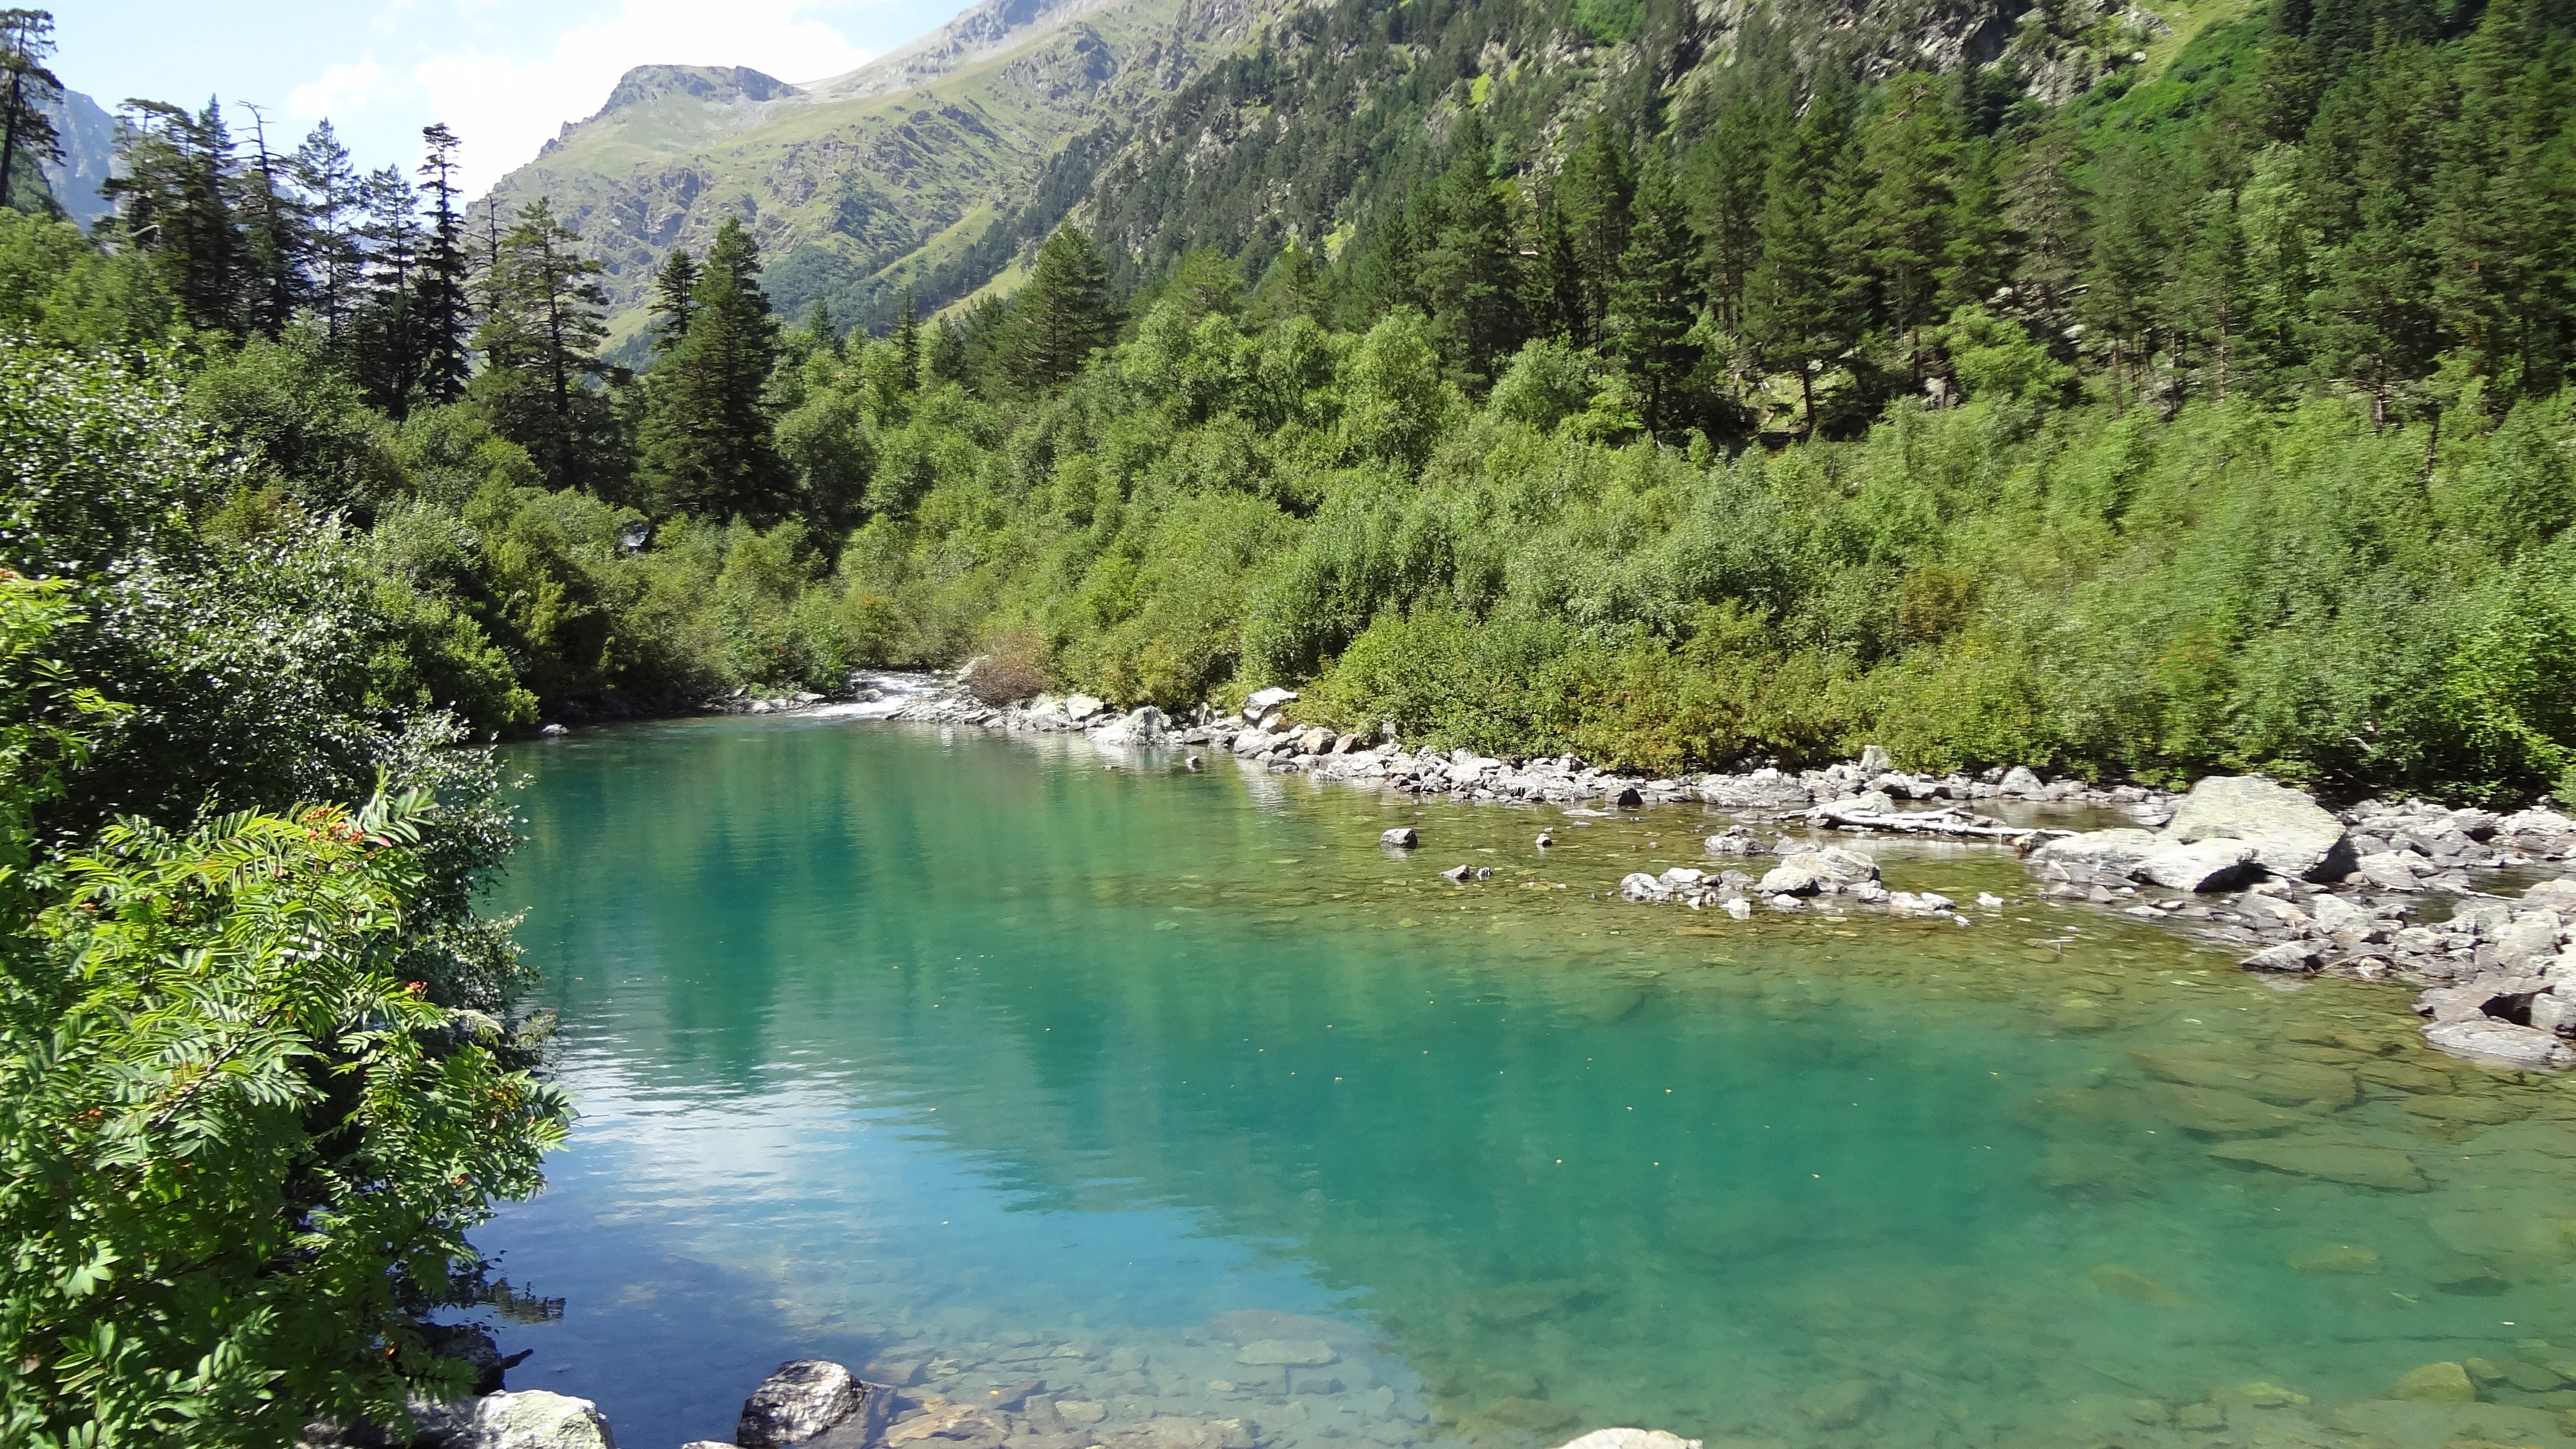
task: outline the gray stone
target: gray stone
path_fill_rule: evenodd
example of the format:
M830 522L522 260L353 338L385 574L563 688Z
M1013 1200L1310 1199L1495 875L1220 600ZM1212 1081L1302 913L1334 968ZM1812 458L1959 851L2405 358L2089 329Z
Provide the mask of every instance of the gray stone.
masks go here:
M410 1407L418 1432L414 1449L616 1449L609 1424L592 1401L544 1391L525 1391L434 1403L416 1401Z
M755 1389L741 1410L735 1442L744 1449L781 1449L819 1436L859 1412L868 1391L845 1366L828 1360L804 1359L787 1362Z
M1085 721L1104 711L1107 707L1104 701L1086 694L1074 694L1066 697L1063 703L1064 713L1068 719L1078 723Z
M1320 1340L1288 1340L1270 1339L1248 1343L1239 1350L1236 1361L1245 1365L1264 1366L1316 1367L1334 1363L1339 1355L1329 1344Z
M1642 902L1656 902L1668 899L1670 892L1655 876L1642 872L1633 872L1624 877L1620 885L1620 894L1628 900Z
M1822 813L1837 815L1882 815L1895 812L1895 805L1891 796L1884 790L1873 789L1857 794L1830 801L1816 808Z
M2081 867L2124 876L2164 846L2153 831L2124 827L2053 838L2036 847L2029 858L2035 862Z
M1812 802L1812 793L1803 782L1768 768L1741 776L1711 776L1702 780L1697 791L1702 802L1728 809L1761 809L1804 808Z
M1442 878L1457 882L1463 882L1469 879L1472 873L1472 868L1464 863L1439 872Z
M1407 849L1415 848L1419 842L1417 832L1411 827L1397 827L1381 832L1380 845L1389 847Z
M1331 730L1319 726L1307 729L1295 737L1299 753L1309 755L1327 754L1337 737Z
M2314 968L2319 958L2313 948L2301 943L2291 942L2272 946L2242 959L2238 964L2245 969L2272 972L2305 972Z
M2576 1062L2576 1052L2551 1032L2482 1016L2473 1019L2429 1023L2421 1031L2431 1045L2458 1055L2487 1059L2521 1067L2557 1069Z
M1621 787L1613 796L1610 803L1616 808L1629 809L1642 807L1644 799L1640 791L1634 785Z
M2367 910L2338 896L2323 893L2308 903L2308 910L2318 930L2330 935L2342 931L2368 932L2376 927L2376 918Z
M1821 882L1815 873L1797 865L1785 863L1765 873L1756 888L1763 895L1773 897L1799 897L1814 894L1820 889Z
M540 737L550 739L562 738L569 734L568 728L559 723L550 723L543 726L538 732Z
M2164 830L2168 837L2184 844L2225 839L2245 842L2254 847L2254 861L2272 874L2294 878L2344 874L2353 866L2343 824L2304 793L2258 777L2210 777L2197 782Z
M2552 1032L2561 1036L2576 1036L2576 1000L2551 992L2535 995L2530 1006L2530 1024L2534 1029Z
M2555 911L2531 910L2517 917L2495 936L2500 958L2509 965L2555 955L2563 924Z
M1696 888L1709 878L1707 872L1688 867L1675 867L1664 871L1658 879L1660 884L1671 890L1679 890Z
M1873 858L1863 853L1839 847L1829 846L1810 851L1801 851L1784 857L1783 868L1803 869L1815 878L1819 886L1846 887L1879 878L1880 872Z
M1590 1431L1570 1441L1559 1449L1702 1449L1702 1440L1686 1439L1666 1431L1622 1427Z
M1873 776L1890 771L1893 767L1892 757L1884 747L1874 744L1864 746L1859 758L1858 767L1864 776Z
M2260 871L2254 845L2238 840L2211 840L2168 846L2140 862L2131 872L2134 876L2171 889L2192 892L2206 892L2230 889Z
M1279 687L1271 687L1254 692L1246 701L1241 716L1248 721L1257 721L1286 703L1295 701L1300 697L1297 691Z
M1704 841L1704 848L1709 854L1724 856L1741 856L1753 853L1758 847L1758 843L1749 835L1743 833L1739 830L1707 837Z
M2355 870L2369 886L2380 891L2409 892L2419 889L2419 876L2432 873L2430 862L2412 852L2389 850L2362 856L2356 861Z
M2023 766L2015 766L2005 772L1998 786L2000 793L2021 796L2035 796L2044 792L2045 786L2035 773Z
M2564 878L2539 882L2524 890L2522 899L2527 904L2549 909L2564 915L2576 916L2576 878Z

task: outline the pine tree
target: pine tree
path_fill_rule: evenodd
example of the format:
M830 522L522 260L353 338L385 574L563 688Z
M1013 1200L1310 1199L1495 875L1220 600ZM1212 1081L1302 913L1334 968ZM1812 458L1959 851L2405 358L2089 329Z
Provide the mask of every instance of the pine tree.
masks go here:
M1812 436L1816 423L1813 385L1817 374L1852 345L1853 336L1836 261L1830 194L1843 167L1848 130L1843 98L1836 88L1818 93L1786 144L1777 149L1766 177L1758 260L1747 286L1746 330L1768 366L1793 371L1800 383L1803 430Z
M914 291L910 283L905 283L898 300L898 319L891 338L898 359L899 373L907 390L917 387L920 381L923 360L921 331Z
M2440 342L2433 301L2437 291L2431 230L2421 224L2430 200L2434 155L2418 139L2434 130L2425 114L2438 86L2429 55L2421 50L2390 50L2354 73L2366 106L2356 137L2350 180L2351 222L2326 264L2316 359L2328 375L2370 395L2374 425L2383 428L2398 415L2409 385L2429 371Z
M1703 304L1692 266L1700 244L1688 226L1686 205L1675 184L1668 161L1659 148L1649 151L1635 187L1629 242L1622 254L1607 325L1615 352L1630 375L1644 384L1645 401L1641 420L1650 435L1670 430L1677 400L1697 358L1689 337Z
M1255 325L1270 326L1299 315L1321 324L1329 313L1328 279L1310 251L1292 237L1272 260L1254 294L1251 313Z
M243 241L227 198L233 182L232 145L218 106L212 99L197 116L166 102L127 101L119 130L119 172L102 189L119 205L119 224L128 242L149 257L178 304L183 322L205 331L236 332Z
M1599 346L1607 339L1606 323L1621 262L1627 250L1633 198L1638 181L1609 118L1597 112L1583 123L1582 137L1556 181L1552 196L1571 245L1574 286L1580 309L1574 340L1583 346Z
M1417 254L1416 265L1436 344L1471 386L1491 376L1498 359L1517 347L1525 334L1519 283L1520 264L1510 215L1493 173L1491 147L1479 117L1472 110L1461 117L1452 139L1452 159L1435 193L1431 242Z
M1866 191L1864 231L1857 254L1866 278L1864 305L1893 331L1906 337L1911 368L1920 375L1919 332L1942 316L1940 278L1949 265L1949 230L1955 198L1953 186L1960 150L1955 115L1938 80L1915 72L1890 81L1879 98L1880 108L1860 136L1860 167L1872 179Z
M2143 362L2152 350L2164 264L2169 254L2167 189L2161 154L2145 142L2131 142L2104 156L2101 167L2103 203L2096 221L2078 314L2084 320L2086 344L2105 359L2116 398L2133 368L2143 377Z
M2224 190L2210 192L2193 207L2189 220L2190 234L2166 310L2180 353L2186 343L2204 353L2214 401L2226 402L2232 380L2250 370L2244 342L2251 302L2244 241L2233 194Z
M352 314L350 329L354 371L373 404L398 420L409 415L421 369L415 284L423 238L416 212L416 195L402 171L389 165L369 174L362 184L363 219L358 232L368 256L363 298Z
M2433 289L2443 334L2466 352L2479 374L2510 377L2544 392L2560 381L2542 362L2560 309L2550 235L2565 204L2549 194L2541 157L2557 118L2531 68L2535 44L2520 0L2492 0L2460 58L2453 114L2444 126L2429 239L2434 255Z
M458 138L441 122L422 129L426 157L416 171L422 179L418 188L428 202L427 227L416 276L418 295L415 313L418 347L418 389L429 402L446 403L461 397L469 377L468 340L472 321L469 291L471 264L465 245L464 218L458 210L455 178Z
M1586 321L1581 272L1565 216L1552 190L1541 198L1533 223L1533 257L1523 276L1525 293L1524 306L1533 334L1571 341L1582 332Z
M1731 332L1743 327L1746 288L1759 259L1767 156L1782 139L1786 109L1771 97L1759 97L1727 109L1690 157L1688 195L1694 199L1696 231L1705 239L1702 260L1718 325Z
M273 339L283 334L304 298L307 245L300 208L279 174L286 160L270 150L265 139L265 117L257 106L246 107L254 119L253 155L238 176L239 200L233 209L241 219L243 239L242 316L247 330Z
M2018 260L2011 274L2020 305L2053 330L2071 322L2074 301L2087 263L2090 197L2080 178L2084 158L2073 122L2060 116L2040 128L2005 190L2005 220Z
M718 228L689 300L685 330L648 376L638 475L661 509L713 518L739 517L766 524L782 514L790 479L774 447L773 424L765 393L778 353L778 326L757 280L759 264L756 244L738 219L728 217Z
M44 64L54 51L53 18L47 10L0 9L0 71L6 71L6 88L0 88L0 209L39 209L30 202L52 203L42 181L41 164L62 160L61 141L47 108L62 98L63 84ZM27 175L32 175L35 197L27 194Z
M1010 317L1001 342L1003 375L1015 387L1034 392L1050 391L1070 381L1088 361L1093 351L1111 342L1117 321L1109 293L1107 264L1089 238L1069 223L1061 224L1040 249L1030 280L1010 302Z
M542 197L522 208L499 241L486 278L487 307L475 341L487 364L470 389L485 404L500 435L525 447L561 488L581 486L585 480L584 456L606 427L605 400L595 388L608 369L596 353L606 336L602 264L581 255L579 234L556 219L548 198Z
M701 277L700 266L685 248L675 248L656 275L653 307L654 329L650 350L658 356L673 351L685 341L694 315L696 293Z
M302 195L310 303L327 343L336 351L345 347L363 283L366 255L363 229L366 213L366 182L328 120L323 120L301 143L288 165L295 187Z

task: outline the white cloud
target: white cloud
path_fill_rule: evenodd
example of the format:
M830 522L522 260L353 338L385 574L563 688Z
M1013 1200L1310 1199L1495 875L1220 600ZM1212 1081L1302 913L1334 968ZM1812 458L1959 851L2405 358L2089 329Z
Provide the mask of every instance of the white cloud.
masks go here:
M321 77L296 88L289 96L287 110L296 115L316 120L325 116L352 116L364 111L380 92L385 73L371 56L354 63L341 63L330 66Z
M357 111L397 93L450 126L462 140L463 185L474 196L535 154L566 123L594 114L625 70L641 64L739 65L789 80L819 79L852 69L872 58L828 24L799 16L813 6L801 0L619 0L613 12L554 34L503 37L476 20L477 3L444 8L457 28L428 42L425 56L389 78L372 59L334 66L294 94L293 109L307 116ZM413 34L427 17L407 0L395 0L378 23L409 10Z

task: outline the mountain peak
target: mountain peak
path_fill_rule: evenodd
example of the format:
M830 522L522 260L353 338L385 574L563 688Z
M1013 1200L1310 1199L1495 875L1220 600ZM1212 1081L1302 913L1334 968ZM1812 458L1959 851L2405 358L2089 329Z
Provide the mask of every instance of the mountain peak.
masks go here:
M626 107L644 106L677 95L712 104L755 103L804 93L797 87L748 67L655 64L632 67L622 76L598 114L603 116Z

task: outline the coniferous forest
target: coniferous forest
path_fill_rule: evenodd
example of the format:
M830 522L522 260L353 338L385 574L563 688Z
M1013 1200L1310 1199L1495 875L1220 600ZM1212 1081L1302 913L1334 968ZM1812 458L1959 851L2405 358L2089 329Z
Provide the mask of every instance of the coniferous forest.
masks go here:
M838 690L854 668L1008 659L1012 677L1180 710L1288 683L1305 719L1427 743L1664 771L1887 749L1909 768L2021 764L2167 783L2218 770L2489 803L2576 788L2576 6L2555 0L2277 0L2153 52L2116 17L2042 8L2112 59L2076 84L2003 59L1926 72L1857 63L1766 11L1736 29L1723 62L1673 0L1339 0L1298 10L1191 84L1143 136L1017 239L1018 281L855 328L770 304L756 219L661 264L650 331L612 349L600 261L543 198L507 211L459 192L456 134L371 168L322 127L293 143L239 109L128 102L111 216L84 232L45 193L48 21L0 11L0 652L0 910L7 922L5 1154L9 1443L277 1443L311 1412L386 1416L434 1361L417 1323L426 1306L491 1292L463 1236L496 1197L527 1192L566 1115L505 1016L517 955L473 895L510 839L485 741L553 722L679 711L719 694ZM1508 64L1566 42L1616 65Z

